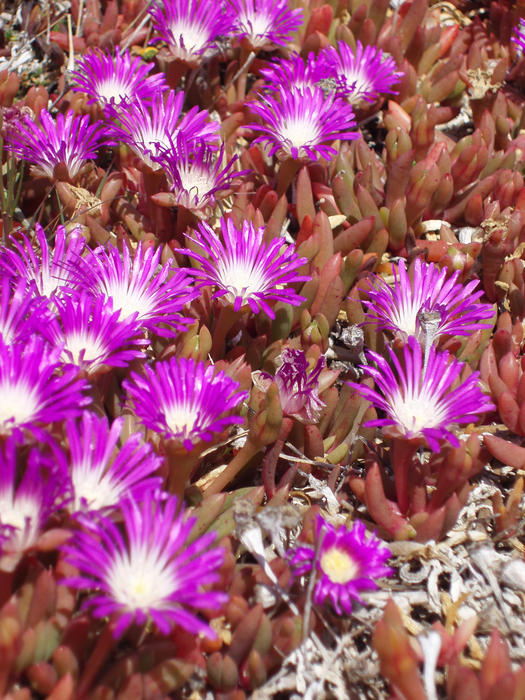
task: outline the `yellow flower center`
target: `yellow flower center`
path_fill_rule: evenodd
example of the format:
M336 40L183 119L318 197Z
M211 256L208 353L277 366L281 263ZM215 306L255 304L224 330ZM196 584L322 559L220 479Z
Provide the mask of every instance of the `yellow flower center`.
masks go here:
M347 552L336 547L332 547L322 554L320 562L322 570L329 578L333 583L344 584L355 578L359 571L359 565L351 558Z

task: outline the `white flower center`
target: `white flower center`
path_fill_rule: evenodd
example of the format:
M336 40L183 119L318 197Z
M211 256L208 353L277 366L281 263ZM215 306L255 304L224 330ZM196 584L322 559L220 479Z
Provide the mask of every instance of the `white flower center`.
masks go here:
M388 402L391 407L392 417L407 433L418 434L424 429L430 429L442 426L446 419L446 410L439 397L424 388L425 383L424 376L421 380L423 389L413 387L404 395L398 391L389 398Z
M79 332L69 334L65 339L66 343L65 348L66 352L61 353L64 361L68 361L70 355L73 363L77 365L86 364L91 364L91 370L102 363L107 352L107 346L101 339L87 332L83 334ZM100 360L96 364L92 364L97 360Z
M215 180L210 172L193 167L189 167L179 169L179 174L181 182L182 188L188 192L194 193L200 198L206 195L215 186Z
M362 70L355 69L351 71L345 71L344 74L346 81L347 88L352 90L351 94L347 96L351 103L359 102L363 94L373 92L373 83Z
M154 542L146 543L141 542L130 546L132 551L118 554L115 559L107 577L108 582L113 598L130 610L146 610L150 608L163 609L166 601L176 588L176 582L170 566L170 561Z
M84 459L81 463L72 466L72 480L75 498L72 507L73 511L78 511L86 508L89 510L96 510L111 506L116 505L122 494L122 488L114 481L109 473L104 474L107 463L103 462L94 465L88 460Z
M317 143L319 136L319 126L317 120L310 115L295 116L285 120L280 129L280 135L283 141L289 142L291 146L299 149L303 146L308 144Z
M39 407L39 397L35 389L22 382L11 384L8 378L4 384L0 384L0 432L4 432L9 429L11 425L19 425L30 421L35 415Z
M247 35L253 46L256 46L265 43L271 30L271 23L269 17L262 14L246 15L239 17L239 23L242 29Z
M113 99L117 102L130 99L133 97L132 85L130 85L129 81L125 82L116 78L116 76L110 76L97 83L97 93L100 103L104 105Z
M231 303L238 296L245 300L253 294L262 292L266 289L267 281L264 269L260 266L254 268L253 261L248 260L230 259L220 260L217 268L218 276L223 287L229 290L229 294L224 297Z
M176 54L183 58L196 54L204 48L208 40L208 34L202 25L182 19L175 23L170 24L168 28L172 35L175 41Z
M331 547L323 553L320 560L320 564L323 571L333 583L342 584L346 584L351 580L356 578L359 572L359 566L347 552L337 547Z
M170 430L173 434L181 433L185 435L190 435L199 417L199 413L197 408L187 406L183 404L177 404L165 409L165 417L166 423Z
M110 280L105 282L104 288L104 292L108 297L112 299L113 311L120 311L122 319L127 318L133 314L138 312L138 319L147 317L151 312L153 308L152 298L148 296L147 289L137 287L131 289L126 281Z

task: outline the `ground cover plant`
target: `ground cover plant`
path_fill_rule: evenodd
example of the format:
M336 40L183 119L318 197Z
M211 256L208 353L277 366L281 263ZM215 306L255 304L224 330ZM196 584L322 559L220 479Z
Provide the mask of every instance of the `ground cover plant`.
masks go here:
M312 698L525 699L523 475L525 468L525 138L525 8L508 0L472 1L304 0L31 0L0 3L0 135L2 142L0 277L0 696L7 699Z

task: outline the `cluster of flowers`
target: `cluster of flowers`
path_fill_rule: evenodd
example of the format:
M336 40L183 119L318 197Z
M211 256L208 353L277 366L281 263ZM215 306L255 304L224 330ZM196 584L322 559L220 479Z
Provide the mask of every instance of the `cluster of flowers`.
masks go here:
M99 118L92 124L88 115L76 116L70 111L53 118L47 110L41 110L38 123L26 114L8 129L8 139L15 154L32 164L34 174L50 177L63 176L74 182L86 161L96 157L98 148L103 145L125 144L148 166L165 170L173 195L170 204L186 207L201 215L215 205L218 193L228 191L247 171L235 171L237 154L228 160L219 137L220 123L211 119L208 111L194 107L181 117L185 94L170 90L163 74L150 74L154 66L117 48L114 56L94 49L77 62L77 70L70 74L73 90L88 95L88 102L98 106ZM262 134L254 141L266 143L270 154L306 160L331 159L337 152L329 143L335 139L355 139L358 135L352 107L362 101L373 102L382 94L390 92L401 77L392 58L373 46L364 47L358 42L355 52L345 42L338 42L337 48L329 47L305 60L295 53L289 60L280 60L259 71L265 80L258 93L259 99L250 103L251 112L261 120L247 126ZM224 8L221 3L169 0L149 8L158 39L167 43L170 55L190 62L201 60L209 52L217 52L221 37L245 41L256 49L268 44L285 44L302 22L300 10L290 10L285 0L230 0Z
M438 452L443 441L459 446L458 438L451 430L452 424L463 424L475 421L478 415L494 409L492 402L481 390L479 383L479 372L472 372L462 383L457 382L465 366L449 353L437 349L440 343L451 336L467 336L481 328L491 326L494 310L490 304L477 303L483 292L476 289L478 282L472 281L465 285L458 282L459 270L447 277L447 269L440 270L432 263L427 263L417 257L410 272L402 259L393 270L393 288L381 278L375 275L375 284L368 290L367 321L389 332L403 344L401 359L392 347L388 348L391 364L381 355L370 351L367 356L377 366L363 365L364 372L374 379L381 393L363 384L351 384L360 395L385 412L386 417L367 423L371 425L386 427L392 436L403 438L418 444L426 441L433 451Z
M74 535L61 550L79 574L67 580L72 587L100 592L84 601L98 618L117 612L116 637L132 622L151 618L163 633L174 624L212 636L212 630L189 609L219 608L226 595L201 588L216 583L224 552L208 534L187 544L194 520L185 517L176 498L164 490L162 445L172 441L189 453L231 425L243 423L240 407L247 395L233 378L209 364L180 357L154 362L153 338L176 338L191 322L189 307L205 287L213 287L213 297L235 312L262 313L274 319L273 304L278 301L298 306L305 300L290 286L311 279L298 271L307 262L279 237L267 242L263 229L245 221L240 229L226 216L219 221L220 235L203 220L188 236L188 248L177 249L197 264L188 269L160 263L161 252L140 243L134 251L106 246L90 249L77 229L58 228L51 251L44 230L37 225L36 242L22 234L0 249L0 421L5 467L0 474L0 569L13 572L24 553L37 546L50 516L61 510L71 516ZM163 169L172 194L169 204L189 209L204 220L219 199L248 172L236 169L239 155L228 156L219 135L221 124L196 106L184 113L185 92L170 90L164 75L152 72L154 66L117 47L113 55L94 49L85 54L69 77L73 91L85 94L93 108L91 115L68 112L53 117L46 108L33 117L26 115L7 124L7 141L13 154L31 164L34 175L76 183L102 147L124 144L151 170ZM333 159L333 140L358 138L353 107L392 91L401 77L392 58L375 48L339 43L305 59L296 54L260 70L263 81L249 107L258 122L247 125L273 156L298 160ZM168 0L148 8L157 40L166 42L170 56L194 65L220 50L225 37L257 51L268 43L285 45L302 22L302 11L289 9L285 0L230 0L226 3ZM375 587L372 579L390 572L383 564L390 553L373 538L366 539L362 525L336 530L321 518L318 535L324 539L318 558L310 548L300 547L290 559L301 575L316 562L323 575L316 588L317 603L330 596L337 612L350 610L359 588ZM321 407L315 384L323 363L307 374L303 355L284 365L276 380L290 414L315 419ZM125 417L109 422L96 403L108 373L122 371L122 404L161 440L161 457L136 433L127 438ZM301 392L309 395L306 404L297 398ZM303 367L297 376L294 361Z

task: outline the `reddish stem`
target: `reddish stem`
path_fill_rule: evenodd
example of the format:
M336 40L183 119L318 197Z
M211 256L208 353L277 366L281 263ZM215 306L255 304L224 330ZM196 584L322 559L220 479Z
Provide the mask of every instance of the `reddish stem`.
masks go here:
M391 459L394 475L395 488L397 501L400 511L403 515L407 514L410 504L410 490L409 475L412 464L412 459L417 447L411 442L401 438L394 438L392 442L391 453Z
M272 498L276 490L275 478L277 463L281 452L285 442L289 436L293 426L293 421L289 418L284 417L278 438L266 452L262 461L262 478L266 493L268 498Z
M85 697L93 681L114 648L118 640L114 636L114 629L117 619L113 618L103 629L91 654L85 665L84 670L79 680L76 696L79 700Z

